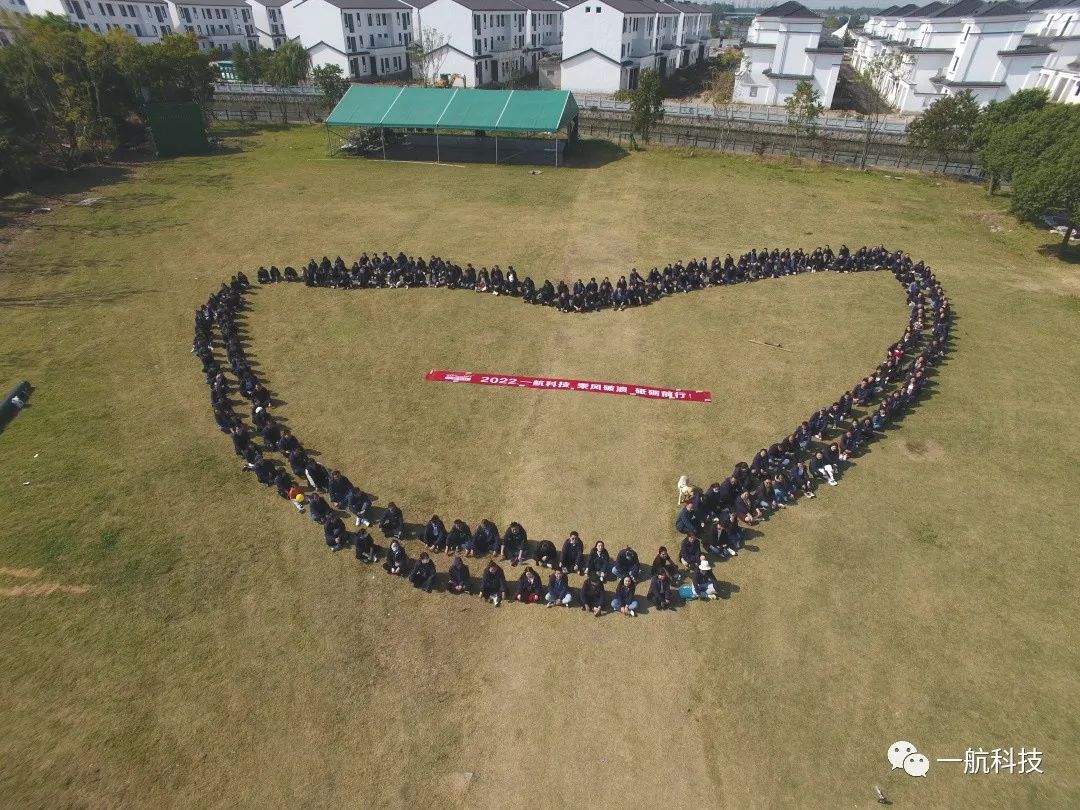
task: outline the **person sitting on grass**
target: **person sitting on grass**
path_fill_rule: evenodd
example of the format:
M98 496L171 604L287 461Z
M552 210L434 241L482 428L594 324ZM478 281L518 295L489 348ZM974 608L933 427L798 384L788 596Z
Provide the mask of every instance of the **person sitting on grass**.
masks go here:
M324 524L331 512L329 504L317 493L311 493L307 496L310 514L313 521L318 524Z
M354 488L351 481L337 469L331 472L328 485L328 494L331 501L340 508L344 508Z
M553 569L558 567L559 563L558 553L554 543L547 539L540 541L536 548L535 559L539 566Z
M749 492L743 491L735 500L735 511L737 518L746 524L752 526L757 524L763 518L763 512L751 502L751 497Z
M624 576L616 586L611 605L613 611L617 611L628 617L636 617L637 614L638 602L635 596L636 583L631 576Z
M493 558L485 569L481 578L480 589L480 598L491 601L493 605L498 606L500 602L508 597L508 591L505 573Z
M565 574L576 572L583 573L585 568L585 556L584 545L577 531L572 531L563 545L560 557L560 565Z
M404 531L404 522L403 515L401 511L394 502L390 502L385 509L379 521L379 527L386 538L402 539Z
M500 540L498 530L494 523L487 519L483 519L470 540L468 548L474 555L479 557L492 552L496 552L499 547Z
M417 562L410 574L408 578L414 587L423 589L426 593L431 593L435 583L436 577L436 567L429 554L425 551L420 554Z
M665 546L661 546L653 561L651 571L653 578L662 571L666 571L669 577L672 582L677 582L681 579L681 575L676 564L671 558L667 549Z
M597 618L602 614L606 595L603 583L599 579L587 578L584 583L581 590L582 610L591 611Z
M810 499L816 497L812 487L812 482L809 470L805 462L799 461L791 468L790 475L790 481L796 492L800 492Z
M712 567L708 560L702 559L694 573L693 582L694 591L697 598L705 598L713 600L718 599L718 583L712 571Z
M559 605L565 607L569 607L572 601L568 578L560 568L555 568L548 581L548 589L545 596L547 607L553 607Z
M467 558L473 556L472 549L472 532L470 527L461 519L457 519L453 523L446 537L446 549L448 554L452 553L456 553L464 550Z
M835 478L836 471L834 467L827 459L822 451L818 451L813 457L810 463L810 468L814 475L824 480L831 486L836 486L837 482Z
M671 576L666 568L662 567L655 571L651 581L647 597L656 610L670 609L673 605L673 592Z
M438 515L433 515L424 528L423 540L428 551L442 551L446 549L447 543L447 534L445 526Z
M327 519L323 525L325 542L331 550L336 552L341 549L346 542L347 538L347 534L343 521L335 514L331 514Z
M535 571L531 566L527 566L519 581L518 592L516 598L519 602L530 604L534 604L539 603L544 593L542 581Z
M585 567L587 576L598 578L602 583L609 574L611 566L610 556L604 545L603 541L597 541L593 549L590 553Z
M354 515L355 521L355 526L367 526L371 523L367 518L367 512L372 503L372 498L369 494L358 488L352 487L344 502L345 508Z
M628 576L632 577L636 580L640 578L641 574L641 567L638 555L628 544L617 555L611 570L614 577L618 578Z
M355 536L353 540L355 555L357 559L370 563L376 562L378 558L373 539L366 528L361 528Z
M455 594L470 593L471 574L468 567L460 554L456 554L448 570L447 583L447 589L449 593Z
M682 542L680 549L680 562L691 571L695 568L702 557L702 549L701 544L696 534L689 534Z
M383 565L384 570L388 573L397 576L406 576L409 560L405 549L395 538L391 543Z
M504 560L511 560L511 565L515 567L526 559L528 552L528 538L525 530L520 523L511 522L503 536L499 548L499 552Z

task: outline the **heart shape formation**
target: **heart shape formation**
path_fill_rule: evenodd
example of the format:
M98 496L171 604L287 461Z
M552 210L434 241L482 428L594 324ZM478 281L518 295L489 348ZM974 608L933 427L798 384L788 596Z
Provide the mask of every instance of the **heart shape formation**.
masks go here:
M905 291L911 316L901 338L887 349L885 361L829 406L818 410L786 437L735 466L731 475L702 492L683 479L679 483L681 509L674 527L685 536L678 559L688 570L692 582L679 586L683 573L662 548L654 561L648 598L659 609L672 606L675 593L688 598L716 598L720 590L708 557L728 559L738 554L746 525L753 525L802 497L813 497L816 481L835 486L843 464L865 443L877 439L924 391L928 374L948 349L951 305L930 269L899 251L864 247L852 253L845 245L835 254L831 249L752 251L742 256L677 262L642 276L635 270L612 285L609 280L535 285L531 278L519 279L514 269L462 267L434 256L429 260L364 254L349 268L342 259L311 261L300 271L258 268L257 283L293 282L340 289L435 287L491 293L573 313L644 305L677 293L800 273L889 270ZM427 551L413 564L400 542L407 530L403 513L392 501L380 509L371 506L374 498L310 457L298 439L271 415L272 395L253 370L243 344L244 315L251 283L242 271L223 284L196 312L193 351L201 361L218 427L231 435L235 450L262 485L270 486L302 512L306 504L332 550L353 546L359 559L375 563L381 553L366 529L374 521L391 542L382 567L430 593L436 581L435 565ZM547 539L531 551L526 530L514 521L502 537L491 520L483 520L474 532L460 519L449 530L434 516L421 535L429 551L465 552L465 556L493 554L480 579L479 595L497 604L510 593L498 557L517 565L530 558L554 570L546 588L530 566L522 576L516 595L519 601L569 606L573 598L567 580L570 573L584 574L581 606L599 616L605 605L604 579L617 578L612 608L636 616L635 587L643 572L638 555L627 546L613 560L600 542L588 553L574 531L560 551ZM459 552L448 572L448 592L473 593L470 574ZM341 517L322 496L323 491L338 508L353 513L359 532L350 534ZM231 395L233 387L250 406L251 426L238 415ZM218 353L219 345L235 382L230 382ZM270 453L283 455L287 464L275 463ZM252 440L260 434L263 450ZM867 409L860 419L854 409Z

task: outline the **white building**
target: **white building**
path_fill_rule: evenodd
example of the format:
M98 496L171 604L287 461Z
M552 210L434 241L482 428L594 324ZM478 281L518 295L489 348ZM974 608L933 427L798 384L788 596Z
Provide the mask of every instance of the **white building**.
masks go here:
M26 8L32 13L39 14L52 13L64 16L75 26L102 34L113 29L126 30L141 43L146 44L159 41L161 37L174 31L175 23L172 18L168 4L163 0L143 0L139 2L124 2L89 0L26 0Z
M298 39L308 52L314 66L337 64L352 80L371 80L386 76L406 74L409 69L407 50L415 35L411 8L396 0L290 0L281 7L284 25L291 39Z
M823 18L796 2L790 1L764 11L753 20L744 46L745 58L736 75L733 99L738 102L751 104L782 105L794 92L799 81L808 81L818 93L825 109L831 105L844 49L840 45L821 44Z
M227 51L235 45L251 48L257 47L258 40L251 9L244 0L208 0L204 3L197 0L167 0L175 31L194 33L198 37L200 48L206 50L217 48Z
M1077 88L1076 60L1080 55L1080 47L1075 39L1078 0L1040 0L1024 5L1011 2L986 3L981 0L959 0L949 6L937 1L924 6L891 7L871 17L860 35L852 58L855 68L866 72L877 60L888 59L896 68L876 77L876 88L886 101L902 112L920 113L937 98L969 91L982 103L1006 98L1019 90L1037 86L1049 88L1054 100L1071 101Z
M0 48L10 43L10 27L16 25L19 16L26 15L31 13L26 3L26 0L0 0Z
M445 42L436 51L441 73L463 75L467 87L476 87L491 83L504 83L512 78L530 73L534 61L526 47L532 47L527 25L531 13L524 4L510 0L437 0L424 4L424 0L413 0L418 29L428 29Z
M662 76L668 76L676 70L691 66L706 56L709 50L711 13L705 8L688 3L672 3L655 0L583 0L569 6L564 14L563 57L561 64L561 88L579 92L611 93L636 88L642 71L652 69Z
M265 48L276 48L288 38L281 9L287 0L246 0L251 11L253 22L259 45Z

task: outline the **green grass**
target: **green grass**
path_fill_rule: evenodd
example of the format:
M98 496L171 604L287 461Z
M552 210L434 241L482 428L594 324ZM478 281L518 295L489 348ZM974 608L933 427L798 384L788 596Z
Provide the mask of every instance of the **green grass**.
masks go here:
M86 191L105 200L32 219L0 257L0 386L26 377L37 386L30 405L0 436L0 589L28 582L89 586L89 592L0 597L4 665L0 673L0 794L10 806L93 805L598 805L869 806L878 783L898 805L1067 807L1080 804L1076 629L1078 437L1072 413L1080 370L1076 269L1039 253L1054 237L1018 224L976 186L656 149L590 168L542 171L327 160L319 128L231 136L234 153L149 164L122 181ZM840 242L900 247L933 265L956 306L955 347L928 398L827 493L769 522L755 547L717 572L738 589L726 602L627 621L419 596L345 556L327 554L318 531L239 472L228 441L215 430L197 364L189 354L192 312L234 270L384 249L514 267L535 278L613 275L677 258ZM290 287L258 291L251 318L253 350L299 436L411 518L521 519L533 536L629 539L643 552L674 542L674 479L683 472L706 484L867 371L904 326L904 303L886 275L800 277L680 297L640 311L572 317L486 296L438 291L339 293ZM421 383L429 367L481 369L711 388L710 406ZM1044 775L963 776L958 765L934 764L923 781L888 771L884 751L901 738L932 758L962 756L965 747L1040 747ZM751 336L785 344L790 354L749 343Z

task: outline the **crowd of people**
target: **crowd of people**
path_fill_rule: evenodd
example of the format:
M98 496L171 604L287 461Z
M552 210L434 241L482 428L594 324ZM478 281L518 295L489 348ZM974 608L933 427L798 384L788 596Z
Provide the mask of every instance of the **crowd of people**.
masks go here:
M904 290L910 315L902 337L888 348L880 365L831 404L812 413L790 433L736 465L729 475L703 489L691 488L674 522L681 539L676 558L661 546L648 568L630 545L612 553L601 540L588 547L575 530L558 546L548 538L533 544L521 523L511 522L503 533L487 518L473 529L461 518L447 524L436 514L413 533L423 549L413 560L403 544L409 531L402 510L392 501L377 509L375 499L338 470L326 468L274 415L273 396L246 356L242 328L251 282L242 271L221 286L196 312L193 352L201 361L216 423L230 438L244 469L321 527L326 545L333 551L352 548L357 558L430 593L441 585L436 557L451 557L440 588L453 595L469 594L497 605L504 601L578 608L599 617L607 611L637 617L643 597L656 610L670 609L688 600L722 598L725 586L715 576L714 563L738 556L748 529L804 498L813 498L818 485L837 486L847 465L909 409L927 387L928 373L948 350L951 304L930 269L902 253L871 246L852 251L845 246L838 249L752 251L737 258L689 260L610 280L536 285L513 269L461 267L443 259L364 254L349 267L342 259L311 261L301 269L258 268L256 283L294 282L333 288L444 287L520 298L525 302L576 312L644 305L670 295L707 287L808 272L889 270ZM502 564L522 569L512 585ZM474 575L468 560L486 557ZM576 594L570 577L583 578ZM383 548L369 530L382 535Z

